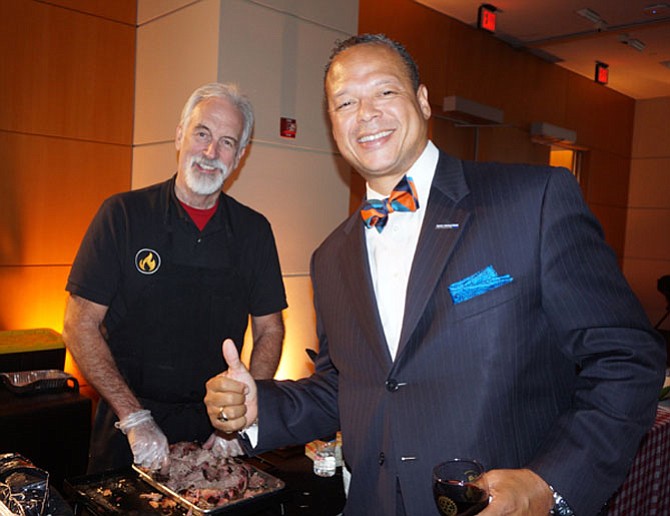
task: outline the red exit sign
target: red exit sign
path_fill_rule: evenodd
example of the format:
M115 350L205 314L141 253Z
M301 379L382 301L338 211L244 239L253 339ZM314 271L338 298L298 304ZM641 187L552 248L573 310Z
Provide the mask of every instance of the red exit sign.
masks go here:
M497 9L495 6L488 4L483 4L479 6L478 15L478 28L485 30L492 33L495 32L496 26L496 13Z
M609 69L607 64L600 62L596 62L595 71L595 82L599 83L604 85L608 83Z

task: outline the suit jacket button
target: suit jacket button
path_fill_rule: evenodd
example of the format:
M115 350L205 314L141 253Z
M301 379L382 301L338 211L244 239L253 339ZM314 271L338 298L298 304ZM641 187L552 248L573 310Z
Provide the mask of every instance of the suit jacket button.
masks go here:
M385 460L385 456L383 452L380 452L378 461L380 466L382 466L384 464Z
M397 380L393 379L390 379L386 381L385 386L386 384L386 389L390 392L394 392L398 390L399 386Z

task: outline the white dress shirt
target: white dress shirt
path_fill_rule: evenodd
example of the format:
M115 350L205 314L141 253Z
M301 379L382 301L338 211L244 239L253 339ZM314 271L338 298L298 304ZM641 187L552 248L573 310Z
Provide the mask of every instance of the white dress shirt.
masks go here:
M419 201L419 208L414 212L394 212L390 214L384 230L380 233L374 228L366 229L366 243L370 270L379 312L391 356L395 360L402 325L408 280L420 232L439 155L437 147L430 140L423 152L406 174L414 183ZM258 438L258 427L254 425L241 432L247 436L252 447L256 446ZM382 199L386 197L367 186L367 199ZM345 484L348 489L348 472L345 472Z
M380 317L391 357L395 359L402 327L408 281L415 252L428 201L431 186L440 152L430 140L422 153L405 175L413 180L419 200L419 208L414 212L391 212L382 233L373 228L365 230L369 265ZM371 189L368 183L367 190L367 199L384 199L385 196Z

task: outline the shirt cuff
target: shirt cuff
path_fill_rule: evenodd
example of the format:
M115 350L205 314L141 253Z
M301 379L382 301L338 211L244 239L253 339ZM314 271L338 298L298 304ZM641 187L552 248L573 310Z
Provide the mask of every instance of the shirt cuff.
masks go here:
M258 425L259 424L255 423L247 428L239 432L240 435L246 438L247 441L252 449L256 447L258 443Z

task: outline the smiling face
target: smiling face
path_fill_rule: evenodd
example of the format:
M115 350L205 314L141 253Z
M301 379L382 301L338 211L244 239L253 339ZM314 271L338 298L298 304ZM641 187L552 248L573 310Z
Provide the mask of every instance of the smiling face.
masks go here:
M178 152L178 170L176 184L176 196L188 205L200 208L206 208L214 205L225 180L235 168L243 155L245 149L239 150L239 144L244 122L242 114L230 101L221 98L213 97L204 100L196 105L187 121L185 127L180 125L177 129L175 145Z
M344 158L357 170L373 189L387 195L421 154L427 144L427 121L431 114L426 88L422 84L415 92L407 69L401 57L393 50L381 44L368 43L354 46L343 51L334 58L326 78L326 94L334 139Z

